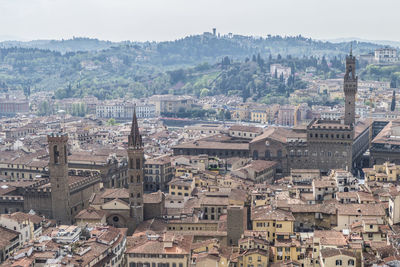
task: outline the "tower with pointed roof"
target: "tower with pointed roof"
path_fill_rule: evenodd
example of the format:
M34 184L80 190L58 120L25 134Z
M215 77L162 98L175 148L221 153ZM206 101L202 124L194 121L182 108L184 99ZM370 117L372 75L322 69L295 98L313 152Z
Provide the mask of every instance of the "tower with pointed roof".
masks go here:
M128 148L127 152L128 156L128 171L129 199L130 213L128 225L128 232L130 235L143 220L143 189L144 167L144 151L143 147L142 138L140 134L136 114L136 110L134 110L133 118L132 123L130 135L128 137Z
M356 60L352 53L352 48L351 48L349 56L346 56L346 70L344 78L344 83L345 105L345 110L344 123L347 125L351 125L355 123L355 106L356 96L357 90L358 78L355 73L356 69Z

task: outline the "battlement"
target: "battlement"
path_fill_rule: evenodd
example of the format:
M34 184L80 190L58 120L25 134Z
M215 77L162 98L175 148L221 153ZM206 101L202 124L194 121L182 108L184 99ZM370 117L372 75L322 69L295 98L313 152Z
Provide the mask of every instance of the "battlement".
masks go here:
M101 176L97 173L93 173L93 175L89 176L70 176L70 180L72 180L69 185L70 193L72 193L72 192L80 189L81 188L101 181Z
M356 60L356 57L351 54L350 55L346 55L346 61L349 62L354 62L355 64Z
M49 193L51 192L51 188L49 185L48 187L44 187L40 188L36 187L34 188L30 188L26 189L26 193Z
M14 196L8 195L10 196L4 195L6 196L0 196L0 202L22 202L24 201L24 197L22 196Z
M67 142L68 140L68 134L66 133L54 133L54 132L47 135L47 138L48 142Z
M329 119L314 119L308 126L307 128L309 129L316 130L339 130L348 131L353 129L353 126L351 125L342 124L341 120Z

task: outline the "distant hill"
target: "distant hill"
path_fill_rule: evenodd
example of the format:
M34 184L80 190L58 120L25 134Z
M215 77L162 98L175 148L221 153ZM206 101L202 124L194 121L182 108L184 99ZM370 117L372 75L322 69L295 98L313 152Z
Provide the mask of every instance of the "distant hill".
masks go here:
M342 38L330 39L324 40L333 43L339 43L356 41L359 42L371 43L381 45L394 47L398 48L400 47L400 43L399 41L381 40L370 40L359 38L353 37L355 38Z
M96 39L86 38L72 38L74 39L62 40L45 40L21 41L6 41L0 42L0 47L3 48L17 47L24 48L35 48L47 50L56 51L63 53L71 52L86 51L97 51L105 49L108 49L113 46L117 46L123 43L116 43L109 41L104 41Z
M375 49L384 45L392 45L387 41L380 41L381 43L359 40L354 43L354 38L344 39L336 39L331 42L316 40L299 36L289 36L285 37L277 36L269 36L265 38L239 35L217 37L208 32L204 34L188 36L184 38L172 41L158 42L114 42L88 38L76 38L65 40L37 40L25 42L21 41L6 41L0 42L0 48L9 48L13 47L26 48L34 48L55 51L63 53L72 52L85 51L89 52L105 50L114 47L122 47L135 45L147 51L147 59L153 63L166 65L185 64L190 64L202 62L209 62L225 56L228 56L235 59L242 59L250 55L260 53L266 55L270 54L275 55L280 54L284 56L289 54L297 57L306 55L323 56L334 56L347 54L350 48L350 42L353 42L354 49L354 53L361 53L370 52ZM394 45L400 45L396 42L390 42Z
M257 100L269 93L277 95L287 95L292 90L302 85L294 79L290 88L285 87L276 80L269 81L266 76L271 62L288 64L295 70L311 66L316 67L322 63L321 75L335 76L336 71L327 69L326 60L336 63L336 70L341 69L340 62L350 50L350 42L333 43L320 41L300 36L287 37L271 36L264 38L237 35L217 37L208 32L204 34L189 36L179 40L164 42L125 42L117 43L86 38L76 38L68 40L42 40L26 42L0 42L0 85L11 90L23 90L27 92L42 91L54 91L57 98L78 97L91 94L101 99L107 99L127 96L142 97L154 94L174 93L178 94L185 93L211 95L216 93L241 95L245 98L256 96ZM353 42L353 54L369 53L382 45L365 42ZM231 64L223 69L219 64L227 57ZM252 61L256 55L256 63L236 64L234 63ZM265 61L265 65L259 63L258 57ZM267 81L269 88L264 86Z

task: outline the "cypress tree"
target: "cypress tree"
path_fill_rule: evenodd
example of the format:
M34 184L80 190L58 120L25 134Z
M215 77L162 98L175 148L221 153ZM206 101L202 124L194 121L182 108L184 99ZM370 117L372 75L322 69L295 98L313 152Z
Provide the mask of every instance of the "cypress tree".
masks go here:
M391 105L391 111L394 111L396 106L396 101L395 90L393 90L392 100Z

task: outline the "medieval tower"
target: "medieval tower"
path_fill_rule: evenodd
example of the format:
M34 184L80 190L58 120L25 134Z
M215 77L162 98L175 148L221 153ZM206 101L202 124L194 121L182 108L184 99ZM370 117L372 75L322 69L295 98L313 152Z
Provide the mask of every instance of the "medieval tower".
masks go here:
M355 73L356 69L356 58L352 55L352 51L350 51L350 55L346 57L346 70L344 78L344 83L345 105L345 110L344 123L347 125L351 125L355 123L355 105L357 89L358 78Z
M50 161L49 162L49 172L51 187L52 216L57 222L59 224L71 224L72 218L70 202L70 196L68 176L67 144L68 140L68 135L64 133L54 133L47 136L49 148Z
M138 124L136 115L136 111L134 110L133 118L130 135L128 137L128 148L127 152L128 156L128 168L129 190L129 194L130 216L128 224L128 234L131 234L137 226L139 224L143 221L143 189L144 167L144 151L142 142L142 138L139 132Z

